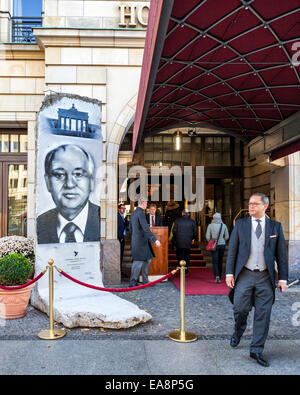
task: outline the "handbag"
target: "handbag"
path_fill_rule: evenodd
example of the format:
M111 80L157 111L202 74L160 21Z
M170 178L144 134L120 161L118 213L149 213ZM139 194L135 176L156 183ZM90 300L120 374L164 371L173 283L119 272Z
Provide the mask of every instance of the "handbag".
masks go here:
M206 247L206 250L209 251L215 251L217 247L217 243L218 243L222 228L222 223L220 229L217 239L214 238L210 239Z

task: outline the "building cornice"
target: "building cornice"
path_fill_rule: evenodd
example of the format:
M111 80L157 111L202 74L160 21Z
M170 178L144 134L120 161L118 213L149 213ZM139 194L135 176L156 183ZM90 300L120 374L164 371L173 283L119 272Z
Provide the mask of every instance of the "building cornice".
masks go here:
M47 28L38 28L34 29L34 34L37 44L42 48L53 46L64 46L97 47L115 47L138 48L144 48L146 33L146 29L107 29L85 28Z
M44 50L39 47L38 45L34 44L7 43L1 43L0 50L0 60L45 60L45 55Z

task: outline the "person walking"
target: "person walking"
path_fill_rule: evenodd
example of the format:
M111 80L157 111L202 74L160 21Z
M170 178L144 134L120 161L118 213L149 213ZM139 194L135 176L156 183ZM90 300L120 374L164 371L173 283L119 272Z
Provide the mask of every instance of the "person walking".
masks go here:
M216 282L216 283L220 283L220 280L222 276L223 262L224 253L225 253L226 242L229 238L229 234L227 226L223 223L222 218L220 213L216 213L213 215L213 219L207 228L206 237L207 241L210 241L212 238L217 239L217 243L215 251L212 251L212 256L213 270Z
M288 276L288 269L285 242L281 224L264 216L269 204L269 198L261 193L255 193L249 199L249 217L241 219L237 221L230 238L226 267L226 282L230 290L229 297L233 305L235 328L229 344L233 347L237 347L246 328L248 314L254 305L255 310L254 315L252 341L250 347L250 356L259 364L266 367L270 364L261 356L268 333L272 306L275 299L275 260L277 264L278 276L278 286L283 293L286 289Z
M188 210L184 209L181 217L176 219L174 223L173 232L174 243L176 247L176 253L177 259L179 264L182 259L186 262L186 274L188 274L188 269L190 261L190 251L192 244L193 239L197 239L197 227L195 221L190 218Z
M147 200L142 197L138 200L138 206L135 211L131 215L131 219L129 224L131 235L131 246L133 263L131 270L130 282L129 286L133 287L138 285L138 279L142 268L142 276L143 284L149 283L148 275L151 259L155 256L152 248L151 243L155 243L158 247L161 245L159 240L157 240L150 230L146 220L145 211L147 207Z

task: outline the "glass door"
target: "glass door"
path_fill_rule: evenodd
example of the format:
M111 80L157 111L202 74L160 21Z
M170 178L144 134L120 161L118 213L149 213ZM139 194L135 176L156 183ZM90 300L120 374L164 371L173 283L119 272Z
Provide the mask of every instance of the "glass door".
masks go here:
M27 164L24 159L18 158L18 160L10 161L0 161L0 174L1 192L0 215L0 237L13 235L26 236L27 234L27 178L28 180L27 171Z

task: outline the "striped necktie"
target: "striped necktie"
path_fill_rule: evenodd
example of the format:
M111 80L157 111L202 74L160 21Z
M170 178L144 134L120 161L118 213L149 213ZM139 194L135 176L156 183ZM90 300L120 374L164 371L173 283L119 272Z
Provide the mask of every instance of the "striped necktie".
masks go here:
M257 239L259 239L262 233L262 231L261 222L260 224L261 220L257 219L259 220L256 220L258 224L256 228L255 235L256 233Z

